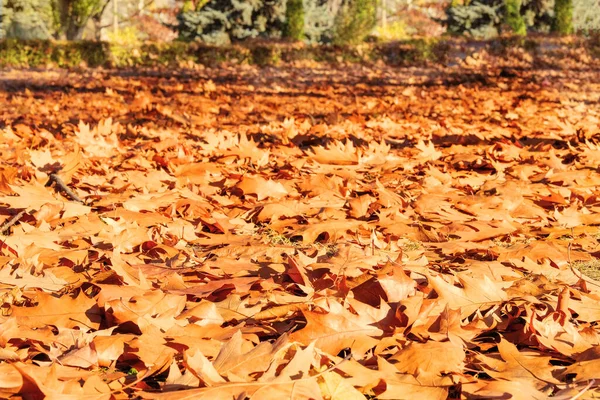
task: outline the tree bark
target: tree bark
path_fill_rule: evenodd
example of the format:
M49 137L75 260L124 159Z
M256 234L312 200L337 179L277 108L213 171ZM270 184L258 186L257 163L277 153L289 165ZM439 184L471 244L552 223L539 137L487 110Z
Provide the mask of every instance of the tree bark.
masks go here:
M118 19L118 0L112 0L113 2L113 33L115 36L116 37L118 33L119 26Z
M57 10L59 14L59 19L61 26L60 38L71 40L81 40L87 24L91 17L93 18L104 10L108 0L96 0L96 2L92 8L85 9L85 13L74 14L78 7L74 7L77 2L82 0L57 0Z
M554 12L555 12L554 20L552 26L552 31L562 35L573 34L573 4L572 0L555 0Z
M67 29L66 36L67 40L71 41L76 40L81 40L83 36L83 33L85 29L85 26L82 26L72 25Z

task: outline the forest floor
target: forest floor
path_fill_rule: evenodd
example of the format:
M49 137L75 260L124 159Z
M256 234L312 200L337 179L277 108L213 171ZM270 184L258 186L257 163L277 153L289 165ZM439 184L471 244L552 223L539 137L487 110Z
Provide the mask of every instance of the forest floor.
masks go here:
M396 68L358 65L332 67L318 64L259 68L248 66L165 71L149 70L5 70L0 73L0 301L0 397L13 394L87 398L302 399L496 398L533 399L600 396L600 366L600 72L590 68L492 68L469 62L451 67Z

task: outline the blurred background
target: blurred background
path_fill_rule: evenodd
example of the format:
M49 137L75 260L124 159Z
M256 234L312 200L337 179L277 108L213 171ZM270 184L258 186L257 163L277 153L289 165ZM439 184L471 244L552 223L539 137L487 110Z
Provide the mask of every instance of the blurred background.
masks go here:
M554 32L558 34L592 34L600 30L600 0L0 0L0 39L85 40L125 43L145 41L167 42L178 41L194 41L217 45L223 45L255 39L290 41L325 44L355 44L365 41L389 41L448 35L462 35L478 39L487 39L506 34L525 35Z

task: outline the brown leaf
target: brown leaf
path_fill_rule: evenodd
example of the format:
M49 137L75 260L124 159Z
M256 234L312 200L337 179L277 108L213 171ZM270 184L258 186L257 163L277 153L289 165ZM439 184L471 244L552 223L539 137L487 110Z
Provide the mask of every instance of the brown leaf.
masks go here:
M339 303L331 302L328 312L303 311L303 314L307 321L307 325L302 329L293 333L289 340L298 341L306 345L310 344L312 341L316 341L315 347L331 355L338 354L342 349L349 348L358 355L362 355L369 349L373 347L378 342L373 337L380 336L383 332L371 324L375 321L366 315L358 316L344 309Z
M440 276L430 276L428 279L432 287L438 294L442 300L441 304L446 304L452 309L459 309L463 318L468 316L480 308L489 308L501 303L507 298L506 292L502 289L502 285L496 283L486 275L481 279L474 279L462 274L458 279L463 287L463 289L448 283Z
M444 374L451 373L460 373L464 367L465 357L465 351L461 343L456 344L450 341L441 342L428 341L424 343L412 343L400 350L391 358L395 363L396 368L401 372L424 378L431 377L438 377ZM440 357L441 353L445 356Z
M240 182L236 187L242 190L245 195L250 194L256 195L258 200L260 201L266 198L272 198L279 199L286 196L288 192L284 186L280 183L269 179L265 179L259 176L249 177L251 176L244 176Z
M484 368L490 376L500 379L509 379L517 381L534 382L536 387L540 388L549 383L553 383L557 384L561 382L555 378L553 374L561 369L550 364L551 357L541 355L538 353L519 351L515 345L503 339L498 343L498 350L504 362L487 357L482 361L488 364L489 368Z
M10 318L15 318L20 326L39 328L49 325L58 327L73 328L78 328L86 331L99 328L103 314L96 304L95 300L80 292L77 297L62 296L58 297L42 292L38 292L36 298L38 305L31 307L12 307Z
M358 219L360 218L364 218L368 217L368 211L371 204L375 199L368 195L363 195L352 199L348 201L350 209L349 213L351 217Z
M253 373L265 371L271 362L274 354L287 344L287 337L283 336L276 342L272 344L267 342L262 343L248 351L244 351L244 341L239 330L221 349L213 364L215 369L222 375L226 376L230 381L241 382L245 382L249 380L249 375Z

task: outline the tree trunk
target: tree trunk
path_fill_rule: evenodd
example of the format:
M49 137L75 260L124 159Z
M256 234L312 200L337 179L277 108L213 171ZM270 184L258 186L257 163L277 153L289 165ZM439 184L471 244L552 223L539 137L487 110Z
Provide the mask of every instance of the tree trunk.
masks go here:
M552 26L552 31L561 35L573 33L573 5L572 0L555 0L554 12L555 12L554 20Z
M91 18L93 18L104 10L108 0L61 0L57 0L57 10L59 15L60 27L60 38L71 40L81 40L87 24ZM82 3L82 1L87 1L88 3Z
M57 38L61 40L66 40L68 36L67 33L67 29L69 22L69 0L57 0L57 10L59 14L59 18L60 28L59 32L57 32Z
M85 26L78 26L73 24L68 27L68 28L66 32L66 36L67 40L71 41L76 40L80 40L82 39L85 28Z
M118 0L113 0L113 34L115 35L115 39L118 33L119 26L118 19Z

